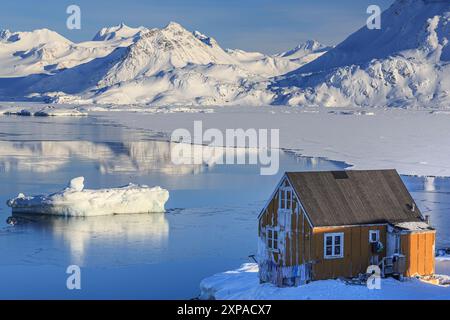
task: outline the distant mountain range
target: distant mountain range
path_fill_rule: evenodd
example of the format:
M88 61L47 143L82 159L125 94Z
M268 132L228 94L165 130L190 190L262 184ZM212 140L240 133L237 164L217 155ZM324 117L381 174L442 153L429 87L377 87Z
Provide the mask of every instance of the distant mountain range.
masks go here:
M355 106L450 107L450 51L448 43L450 36L450 2L434 0L398 0L381 16L382 30L369 30L364 26L335 47L327 47L315 41L308 41L291 50L275 55L271 55L234 49L222 49L215 39L196 31L192 32L171 21L164 29L132 28L124 24L100 30L90 42L74 43L54 32L46 29L24 32L0 31L0 100L32 100L62 103L90 103L172 105L262 105L275 104L320 106Z

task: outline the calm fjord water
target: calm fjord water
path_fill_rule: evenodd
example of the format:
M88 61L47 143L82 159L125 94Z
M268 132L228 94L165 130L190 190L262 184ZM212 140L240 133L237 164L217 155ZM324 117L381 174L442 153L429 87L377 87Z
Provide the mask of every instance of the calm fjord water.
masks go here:
M242 263L250 261L248 255L256 253L257 216L284 171L343 169L345 164L319 159L297 157L280 152L280 172L274 176L260 176L258 165L216 165L176 166L171 162L170 143L152 140L156 133L137 132L92 118L36 118L0 117L0 298L86 298L165 299L194 298L198 293L200 280L214 273L236 268ZM171 191L166 214L143 214L77 218L31 216L20 219L17 226L9 226L5 222L10 213L5 201L21 192L29 195L55 192L64 187L70 179L79 176L85 176L87 188L105 188L123 185L129 182L161 186ZM438 246L450 246L449 218L446 212L450 206L450 184L448 179L436 179L432 185L425 183L423 178L403 177L423 211L431 213L433 224L438 228ZM73 264L80 265L82 272L82 290L69 291L66 287L66 267Z

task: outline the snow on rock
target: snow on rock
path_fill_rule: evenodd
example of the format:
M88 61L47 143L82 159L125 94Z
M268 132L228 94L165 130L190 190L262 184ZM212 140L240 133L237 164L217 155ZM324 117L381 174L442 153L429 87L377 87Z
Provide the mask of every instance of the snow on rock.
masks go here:
M50 30L36 30L32 32L13 32L5 30L0 33L0 100L25 99L61 103L131 104L138 103L150 105L280 105L342 107L389 107L444 108L450 106L450 48L449 44L450 24L450 3L444 0L398 0L382 14L382 30L369 30L365 25L334 48L327 47L312 39L290 50L274 56L240 50L223 50L214 38L196 31L192 33L173 21L164 28L132 28L123 24L100 30L92 41L75 44Z
M301 65L304 65L318 58L324 54L328 51L332 49L332 47L326 46L322 44L315 40L309 40L305 42L300 44L294 48L285 52L281 53L275 56L286 58L293 62L297 62Z
M2 79L3 86L0 95L5 101L14 98L24 98L36 101L63 103L131 104L142 103L153 105L222 105L247 103L251 105L269 104L275 96L267 87L267 78L280 75L298 68L303 64L298 60L236 50L223 50L216 40L197 31L190 32L177 23L171 22L163 29L132 28L123 24L100 30L92 41L75 44L61 41L52 41L52 47L56 46L60 49L49 51L47 43L37 46L32 42L24 41L14 47L0 44L0 76L17 78ZM40 54L41 50L47 50L49 54ZM3 37L9 39L6 30Z
M108 41L113 40L130 38L136 36L140 32L147 31L148 29L144 27L133 28L128 26L123 23L119 24L121 25L111 27L103 28L94 36L93 41Z
M271 87L279 94L275 103L293 105L320 105L332 107L363 106L418 107L448 107L450 103L450 83L448 75L450 74L450 48L448 39L450 32L450 5L448 1L398 0L381 15L382 30L370 30L364 26L341 43L318 58L297 70L279 78Z
M450 287L440 286L422 282L417 279L407 279L401 282L391 278L382 279L380 290L370 290L366 286L352 285L346 285L343 281L337 280L330 280L314 281L303 286L295 287L279 288L271 284L259 284L258 267L256 263L247 263L242 265L239 269L214 275L201 281L200 286L201 293L200 298L204 300L212 299L221 300L286 300L308 300L312 299L317 300L377 300L381 299L398 300L422 299L445 300L450 299Z
M116 188L94 190L84 189L84 178L80 177L71 180L67 188L59 192L49 195L27 196L21 193L16 198L12 199L7 202L8 206L12 208L12 213L26 213L56 215L69 216L92 216L118 214L141 213L164 212L164 207L169 197L169 192L161 187L155 187L151 188L145 185L135 185L131 183L127 186Z

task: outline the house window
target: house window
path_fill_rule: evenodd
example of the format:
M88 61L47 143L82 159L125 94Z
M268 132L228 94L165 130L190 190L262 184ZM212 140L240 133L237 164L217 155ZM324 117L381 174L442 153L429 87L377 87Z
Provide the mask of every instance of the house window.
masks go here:
M268 229L267 230L267 246L270 250L277 251L279 247L279 237L278 239L279 234L278 231L271 228L270 228Z
M328 259L333 258L342 258L344 255L344 233L326 233L324 236L324 258Z
M369 243L377 243L380 239L380 235L379 230L369 230Z
M288 210L292 209L293 197L293 193L292 188L288 187L281 187L279 191L279 209L288 209Z

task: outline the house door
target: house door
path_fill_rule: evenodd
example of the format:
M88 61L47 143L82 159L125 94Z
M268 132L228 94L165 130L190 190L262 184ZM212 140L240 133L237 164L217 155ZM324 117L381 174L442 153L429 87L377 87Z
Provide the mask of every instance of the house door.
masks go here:
M388 231L387 236L387 247L386 252L388 257L391 256L393 256L395 254L399 254L400 252L400 234L393 231Z

